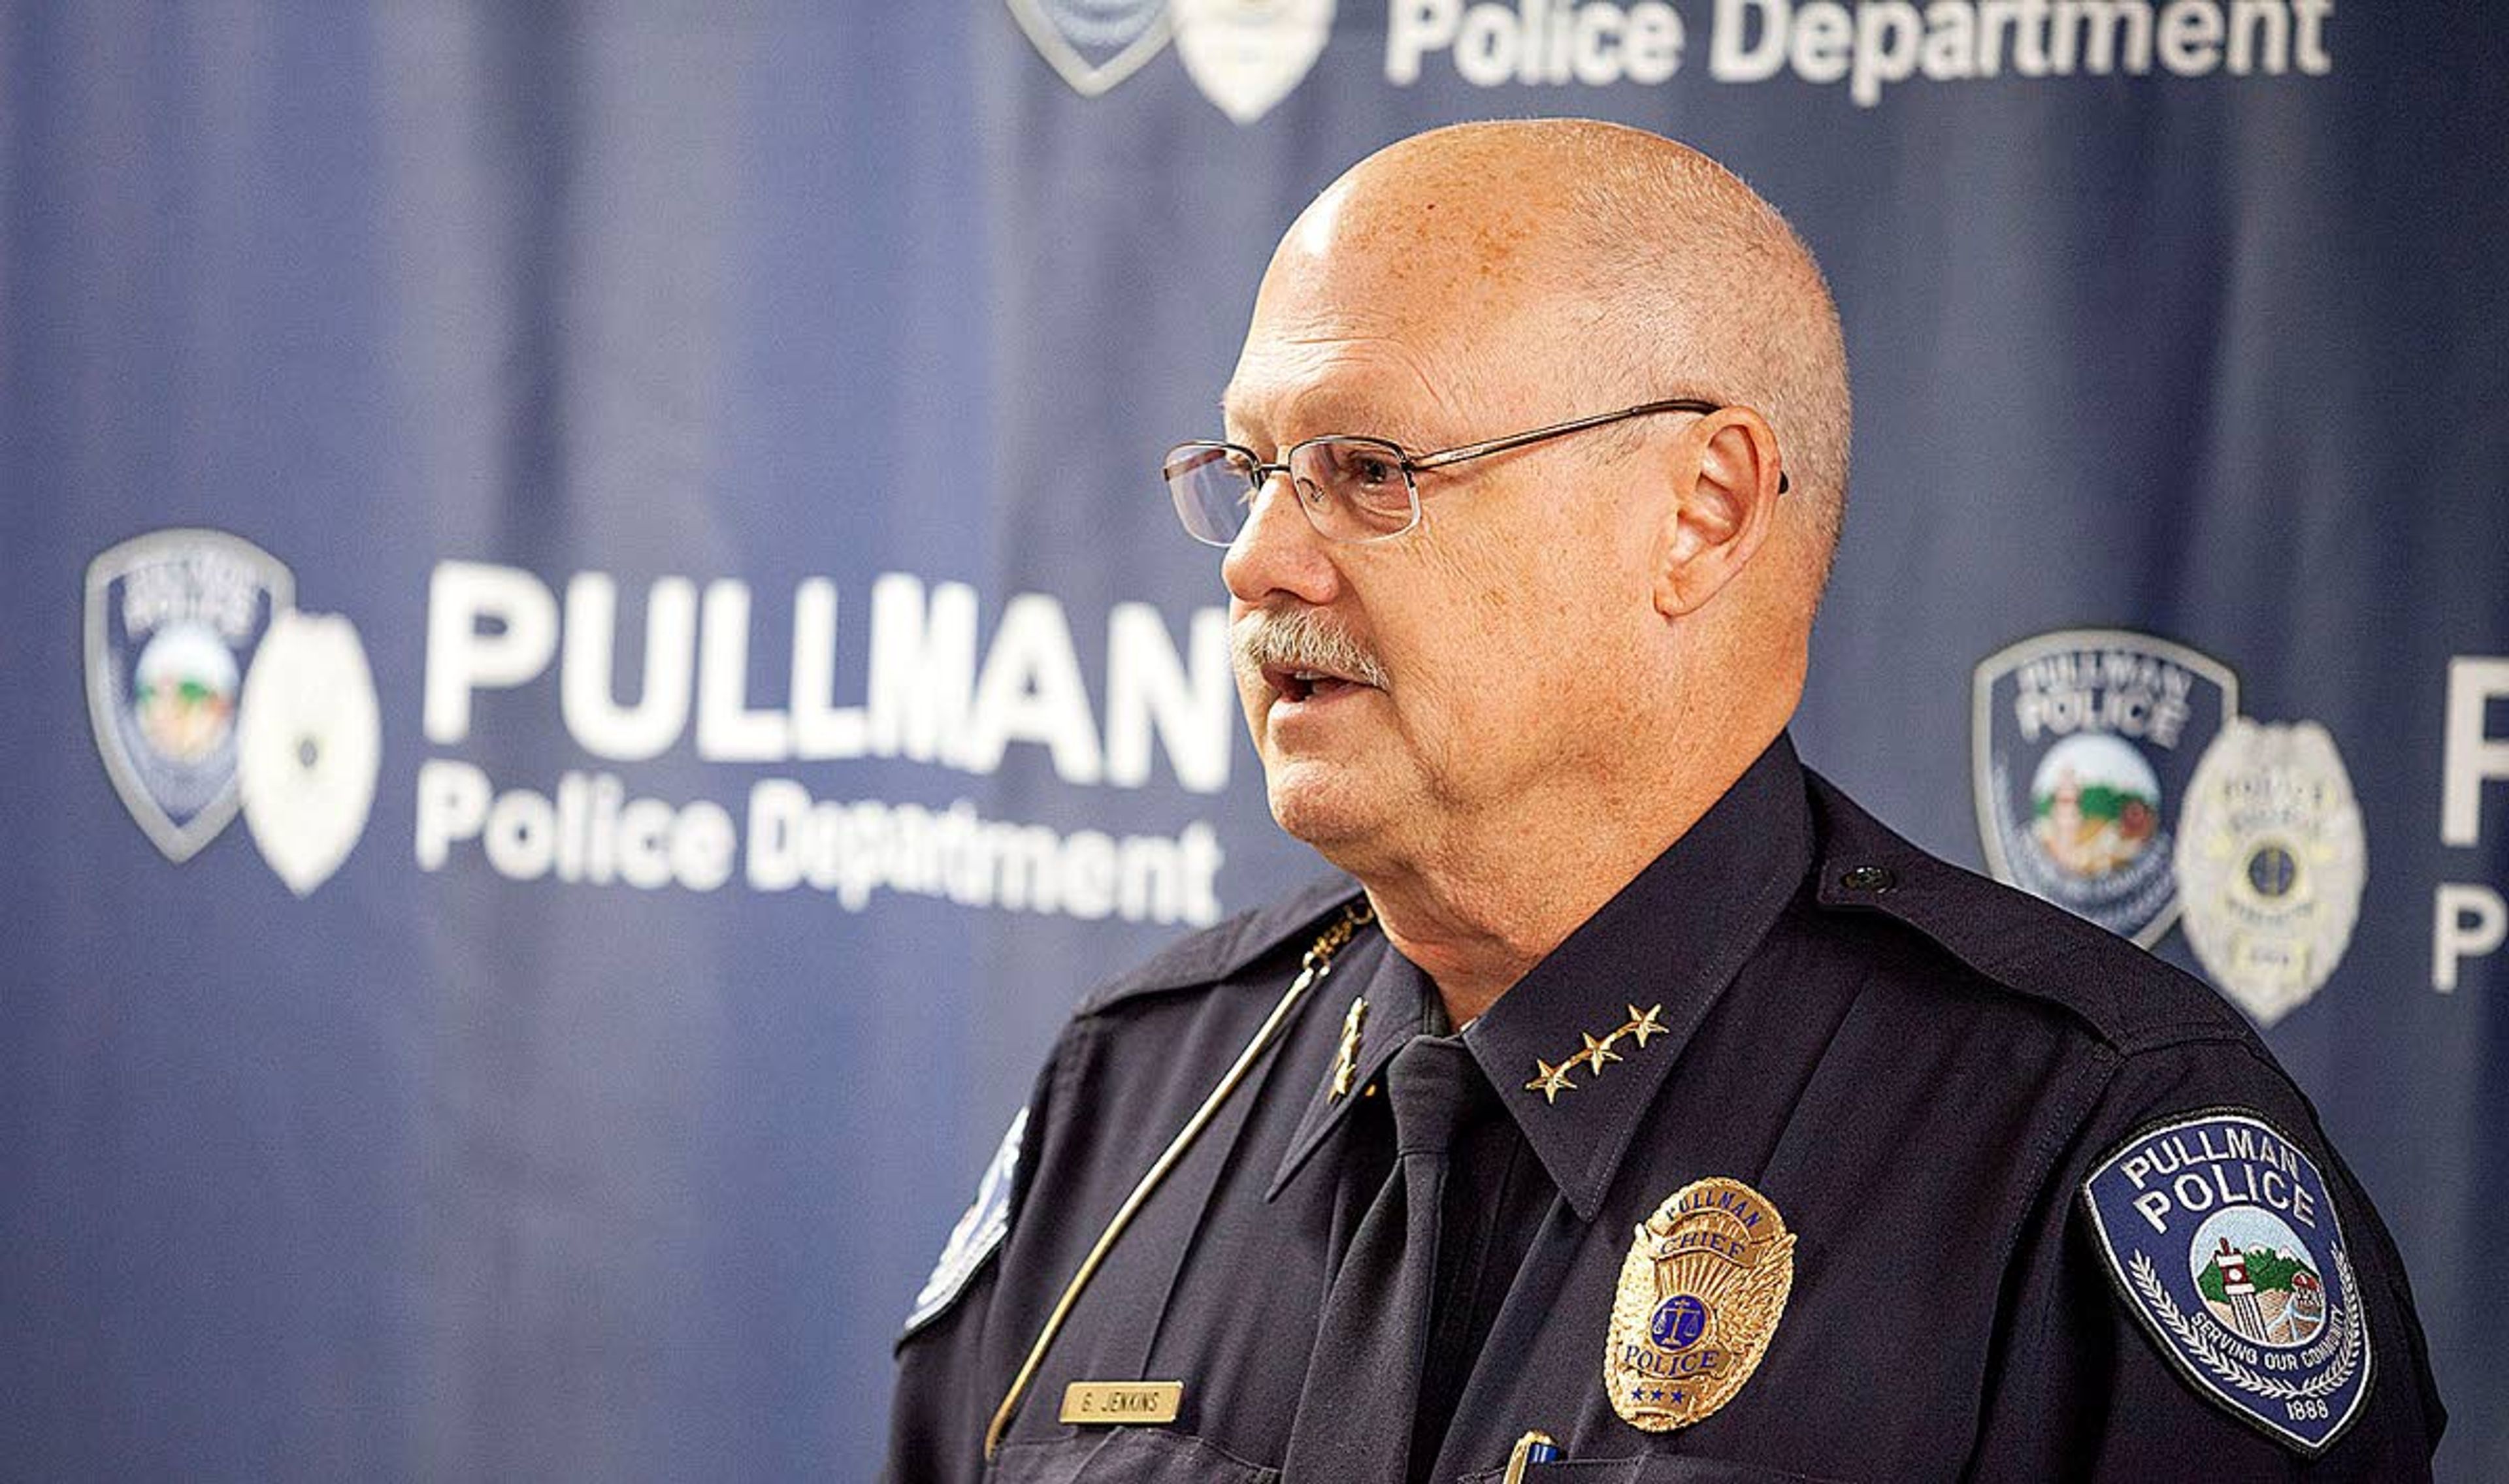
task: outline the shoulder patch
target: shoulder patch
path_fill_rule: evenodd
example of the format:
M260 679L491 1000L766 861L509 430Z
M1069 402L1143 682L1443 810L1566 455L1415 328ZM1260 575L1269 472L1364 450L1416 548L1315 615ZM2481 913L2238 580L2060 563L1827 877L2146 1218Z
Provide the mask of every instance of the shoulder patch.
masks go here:
M2364 1308L2331 1194L2317 1168L2300 1145L2252 1109L2224 1107L2178 1115L2147 1127L2110 1151L2083 1181L2080 1193L2104 1268L2126 1305L2175 1368L2207 1399L2307 1458L2324 1453L2359 1414L2370 1391L2371 1359Z
M902 1342L947 1311L1008 1234L1010 1200L1030 1111L1024 1106L1014 1117L980 1180L973 1201L955 1224L933 1270L918 1292L899 1338Z

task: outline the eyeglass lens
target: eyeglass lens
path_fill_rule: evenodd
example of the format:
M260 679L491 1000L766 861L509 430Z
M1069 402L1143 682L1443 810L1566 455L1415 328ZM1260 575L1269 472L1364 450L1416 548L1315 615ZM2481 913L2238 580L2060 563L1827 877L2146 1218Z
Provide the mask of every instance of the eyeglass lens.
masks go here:
M1180 518L1189 535L1206 543L1227 546L1244 525L1255 491L1254 461L1242 450L1216 443L1183 444L1171 451L1165 464L1164 474Z
M1297 445L1289 456L1288 472L1304 514L1319 533L1339 542L1368 540L1401 533L1416 521L1416 501L1398 448L1378 439L1329 436ZM1228 545L1244 528L1260 489L1258 466L1244 450L1221 444L1200 443L1178 446L1165 461L1165 476L1181 521L1190 535L1210 544Z

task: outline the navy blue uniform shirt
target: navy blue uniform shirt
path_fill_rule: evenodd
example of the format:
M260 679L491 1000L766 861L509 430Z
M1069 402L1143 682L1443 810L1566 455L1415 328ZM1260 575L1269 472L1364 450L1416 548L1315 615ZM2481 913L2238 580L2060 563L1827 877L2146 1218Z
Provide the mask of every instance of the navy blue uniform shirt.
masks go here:
M1802 767L1782 737L1701 821L1459 1035L1482 1078L1455 1134L1442 1212L1429 1357L1414 1417L1334 1416L1337 1428L1411 1428L1415 1479L1495 1479L1521 1432L1548 1431L1567 1462L1531 1468L1529 1480L2422 1478L2444 1421L2403 1269L2384 1227L2297 1090L2242 1020L2205 986L2088 923L1921 853ZM1124 1235L1074 1307L989 1465L985 1428L1061 1293L1114 1212L1271 1012L1308 946L1357 894L1339 878L1190 938L1093 996L1059 1039L994 1175L901 1340L888 1472L893 1481L1271 1480L1284 1461L1334 1271L1395 1160L1381 1071L1408 1039L1447 1031L1426 977L1364 928ZM1792 1290L1749 1378L1713 1413L1670 1431L1640 1431L1615 1410L1606 1353L1616 1289L1637 1227L1675 1191L1711 1176L1741 1181L1768 1200L1794 1238ZM1057 1422L1069 1382L1180 1379L1173 1425L1115 1428ZM1328 1095L1348 1008L1367 998L1350 1094ZM2248 1250L2270 1197L2288 1241ZM1662 1029L1587 1049L1642 1015ZM2247 1201L2228 1227L2196 1223Z

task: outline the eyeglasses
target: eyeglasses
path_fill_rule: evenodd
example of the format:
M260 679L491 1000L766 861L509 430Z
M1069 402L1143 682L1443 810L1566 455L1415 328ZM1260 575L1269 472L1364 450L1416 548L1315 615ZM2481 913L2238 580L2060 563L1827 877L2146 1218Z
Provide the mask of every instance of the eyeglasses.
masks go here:
M1206 544L1226 547L1241 534L1265 484L1275 473L1287 473L1310 526L1329 540L1358 544L1391 539L1418 526L1421 516L1416 480L1419 473L1638 417L1669 412L1707 414L1723 410L1726 404L1688 398L1661 400L1423 455L1412 455L1388 439L1328 434L1293 445L1279 463L1265 463L1240 444L1198 440L1180 444L1166 454L1163 474L1186 533ZM1790 483L1781 472L1778 489L1786 494Z

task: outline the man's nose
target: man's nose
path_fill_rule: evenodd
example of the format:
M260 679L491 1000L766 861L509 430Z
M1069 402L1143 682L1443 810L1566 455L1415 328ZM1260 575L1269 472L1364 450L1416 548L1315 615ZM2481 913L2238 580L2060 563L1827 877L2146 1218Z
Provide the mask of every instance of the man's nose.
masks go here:
M1301 505L1297 491L1287 472L1275 470L1255 494L1245 524L1227 549L1222 564L1223 580L1234 599L1251 606L1261 606L1274 594L1285 594L1315 606L1329 602L1339 580L1325 538L1314 529Z

